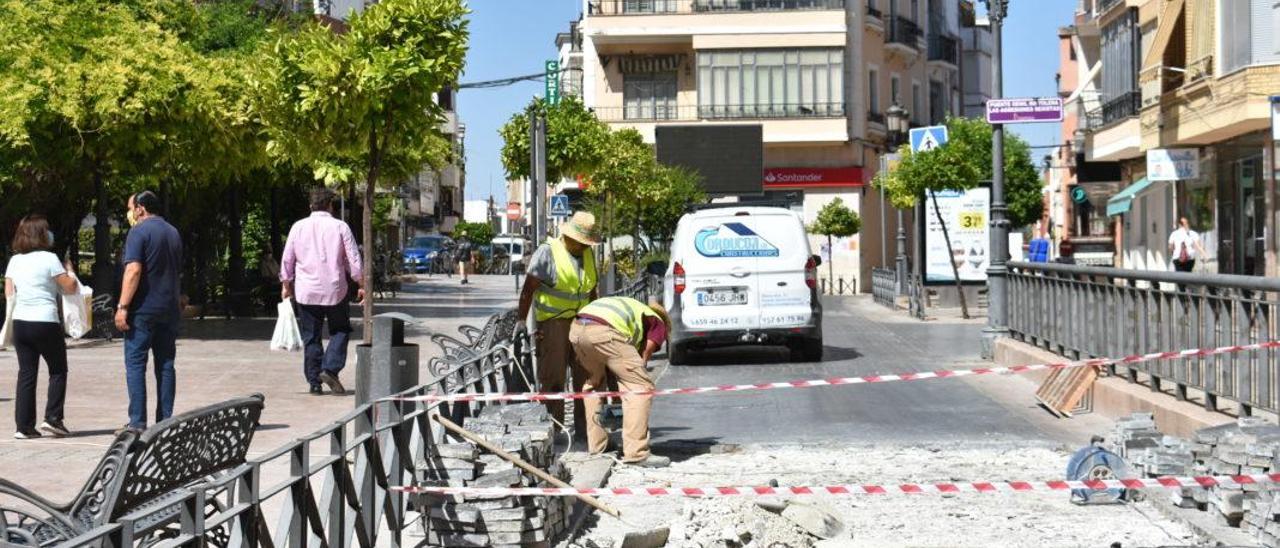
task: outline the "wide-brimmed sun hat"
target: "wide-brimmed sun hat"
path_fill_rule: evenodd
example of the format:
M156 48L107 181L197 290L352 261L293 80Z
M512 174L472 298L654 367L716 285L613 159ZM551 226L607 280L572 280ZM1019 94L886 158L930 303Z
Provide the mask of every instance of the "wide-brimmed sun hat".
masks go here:
M594 215L588 212L576 212L569 220L561 224L560 231L562 235L584 244L591 245L599 244L601 240Z

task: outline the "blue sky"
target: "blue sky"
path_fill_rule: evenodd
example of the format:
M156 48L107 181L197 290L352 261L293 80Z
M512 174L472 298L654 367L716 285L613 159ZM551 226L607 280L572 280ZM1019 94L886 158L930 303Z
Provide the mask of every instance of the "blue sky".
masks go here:
M491 80L539 72L545 60L556 58L555 33L567 31L569 22L577 18L581 0L472 0L471 41L463 82ZM1013 0L1005 26L1005 95L1009 97L1028 96L1052 96L1056 93L1054 75L1057 69L1057 29L1071 23L1076 0ZM501 88L462 90L458 106L461 120L467 127L467 199L485 199L492 193L500 204L505 202L505 174L498 159L502 143L497 133L499 127L534 96L542 94L542 83L534 81L521 83ZM1011 126L1033 145L1057 144L1061 141L1057 124ZM1033 159L1037 161L1048 151L1038 148Z

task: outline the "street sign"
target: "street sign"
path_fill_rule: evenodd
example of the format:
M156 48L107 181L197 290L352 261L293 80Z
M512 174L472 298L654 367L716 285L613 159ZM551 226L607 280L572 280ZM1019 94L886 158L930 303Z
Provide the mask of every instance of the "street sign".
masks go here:
M568 217L572 215L568 196L563 194L552 195L551 198L550 214L555 217Z
M519 220L521 217L521 204L517 202L509 202L507 208L507 218L512 221Z
M912 152L923 152L933 150L945 144L948 140L948 134L946 126L929 126L927 127L917 128L911 129L909 133Z
M1080 204L1085 203L1088 199L1088 195L1084 188L1076 186L1071 189L1070 195L1074 203Z
M560 71L559 62L555 60L548 60L545 64L544 78L545 82L545 91L544 98L549 105L557 105L560 99Z
M989 99L986 103L986 118L989 123L994 124L1023 123L1054 123L1064 121L1064 104L1062 98L1054 97L1047 98L1027 98Z

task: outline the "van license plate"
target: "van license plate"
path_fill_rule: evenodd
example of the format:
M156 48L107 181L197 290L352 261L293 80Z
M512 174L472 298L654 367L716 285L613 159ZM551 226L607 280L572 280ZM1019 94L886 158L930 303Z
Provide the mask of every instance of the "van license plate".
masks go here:
M747 293L744 288L719 288L715 290L710 290L698 291L696 294L698 305L703 306L736 305L743 305L747 304Z

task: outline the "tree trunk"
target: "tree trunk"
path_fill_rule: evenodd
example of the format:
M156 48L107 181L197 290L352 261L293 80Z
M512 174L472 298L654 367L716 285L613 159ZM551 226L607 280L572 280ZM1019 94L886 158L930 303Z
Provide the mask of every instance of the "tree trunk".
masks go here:
M372 344L373 286L374 250L373 217L374 192L380 168L381 154L376 130L371 129L369 136L370 156L370 163L363 195L362 206L362 239L363 243L362 278L362 285L366 295L362 307L363 326L362 331L364 344Z
M228 292L229 316L241 317L247 314L248 295L245 285L245 268L243 238L243 217L241 192L235 182L228 191L228 219L229 237L227 287Z
M278 190L274 183L270 190L269 197L269 227L270 233L269 240L272 253L276 260L280 260L283 254L279 218L278 195Z
M949 255L948 259L952 267L963 319L970 319L962 282L959 275L958 268L953 255ZM951 243L946 223L942 216L936 200L936 193L930 191L930 195L932 200L936 215L941 227L948 253L951 254Z
M833 262L834 252L832 237L829 233L827 236L828 250L828 257L826 258L829 269L829 281L832 285L832 294L835 294L835 283Z
M118 300L119 288L115 279L115 272L111 241L111 228L109 222L109 196L103 178L101 167L97 160L93 158L91 168L95 194L94 259L92 274L95 286L103 293L115 295Z

